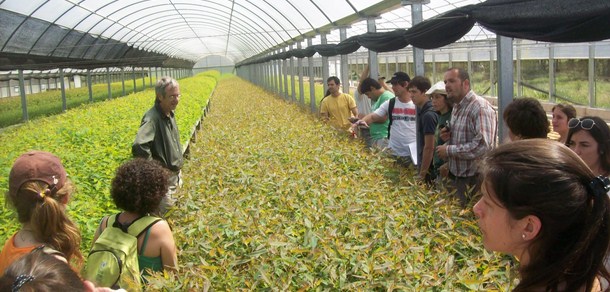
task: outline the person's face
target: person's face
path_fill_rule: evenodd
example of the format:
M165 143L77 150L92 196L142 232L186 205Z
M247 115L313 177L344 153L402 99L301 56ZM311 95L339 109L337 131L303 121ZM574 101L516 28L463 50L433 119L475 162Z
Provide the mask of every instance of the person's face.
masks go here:
M445 88L449 100L455 102L460 101L467 93L467 89L469 85L469 80L463 81L459 78L457 70L452 70L446 72L444 76Z
M330 91L331 95L338 93L340 86L337 84L336 84L334 80L331 80L327 82L328 90Z
M596 171L600 168L600 162L599 145L590 133L589 131L582 129L573 134L568 142L569 147L588 165L591 170Z
M180 96L180 90L178 85L177 85L173 87L166 87L164 96L159 97L160 105L160 106L164 113L169 114L170 112L175 110L179 102Z
M567 116L561 109L557 108L555 108L552 113L552 121L553 131L557 132L558 133L566 133L568 130L568 120Z
M481 188L482 198L473 206L473 211L478 220L478 224L482 234L483 242L484 246L487 250L500 252L513 255L518 254L518 251L523 248L524 243L520 230L516 228L517 220L512 219L507 209L500 205L494 200L495 194L486 181Z
M421 92L418 88L414 87L412 87L408 89L408 90L411 95L412 100L415 105L419 107L421 107L429 100L427 96L424 92Z
M396 96L401 96L406 93L408 94L408 92L406 88L407 85L408 87L408 82L406 86L402 86L399 82L392 82L391 85L392 90ZM409 95L410 97L410 94Z
M361 93L365 95L370 99L375 100L379 97L378 96L374 96L373 92L372 87L367 90L367 91Z
M447 112L449 109L444 96L440 94L437 93L433 93L431 97L432 103L433 108L437 111L443 113Z

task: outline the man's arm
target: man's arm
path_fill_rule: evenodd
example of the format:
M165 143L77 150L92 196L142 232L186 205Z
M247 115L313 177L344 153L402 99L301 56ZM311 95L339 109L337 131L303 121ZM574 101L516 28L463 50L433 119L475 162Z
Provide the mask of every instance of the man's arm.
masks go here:
M156 131L155 127L154 122L150 121L143 121L140 127L137 132L135 140L132 146L132 155L135 157L139 157L147 159L152 159L151 145L154 140Z
M323 100L322 103L320 107L320 116L321 120L326 121L330 120L329 119L328 110L325 102Z
M490 105L486 105L482 105L478 111L467 118L474 124L474 127L477 131L471 141L460 145L449 145L446 150L448 157L455 157L466 160L472 160L477 159L484 155L489 150L493 147L496 130L496 113Z
M434 150L434 134L425 134L424 137L423 153L422 153L420 172L419 174L421 178L425 178L426 174L428 174L431 163L433 158Z

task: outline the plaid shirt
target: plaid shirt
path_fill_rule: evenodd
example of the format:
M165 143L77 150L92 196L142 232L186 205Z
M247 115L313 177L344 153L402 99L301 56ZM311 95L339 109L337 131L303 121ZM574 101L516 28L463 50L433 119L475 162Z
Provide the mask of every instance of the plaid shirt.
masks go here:
M477 169L477 161L489 150L493 147L496 139L497 131L497 115L495 110L489 102L483 98L477 95L471 90L462 100L459 104L454 105L451 117L451 122L450 126L451 136L447 149L449 169L452 174L458 177L462 177L475 176Z

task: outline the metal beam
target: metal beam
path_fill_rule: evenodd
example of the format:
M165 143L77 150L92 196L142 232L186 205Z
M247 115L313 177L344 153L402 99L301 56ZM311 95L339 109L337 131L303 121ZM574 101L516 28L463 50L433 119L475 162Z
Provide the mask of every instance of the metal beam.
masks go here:
M497 58L498 66L497 64L498 87L498 122L499 127L498 134L501 144L507 140L508 132L507 128L504 123L502 118L504 111L508 104L512 102L514 94L513 79L513 53L512 38L501 36L497 36L497 40L496 44L497 48Z

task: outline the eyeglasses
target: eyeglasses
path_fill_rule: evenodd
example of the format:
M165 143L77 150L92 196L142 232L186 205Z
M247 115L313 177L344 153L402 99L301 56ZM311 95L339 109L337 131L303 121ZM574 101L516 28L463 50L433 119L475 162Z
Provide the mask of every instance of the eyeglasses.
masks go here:
M181 94L177 94L179 95L169 95L167 96L171 99L177 99L181 97Z
M576 118L571 118L568 123L568 127L571 129L575 128L579 126L583 129L586 130L591 130L595 125L595 121L591 119L587 118L582 120L580 120Z

